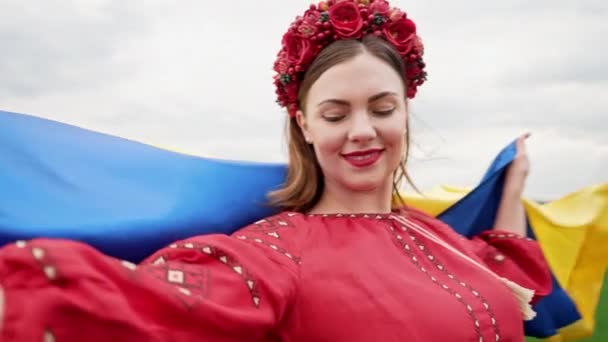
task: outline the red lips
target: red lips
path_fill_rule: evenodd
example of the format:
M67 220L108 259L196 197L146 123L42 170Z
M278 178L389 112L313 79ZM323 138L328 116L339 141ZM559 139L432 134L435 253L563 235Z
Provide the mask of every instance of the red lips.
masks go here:
M380 157L384 150L385 149L370 149L368 150L358 151L342 154L346 161L352 165L358 168L368 167L374 164Z

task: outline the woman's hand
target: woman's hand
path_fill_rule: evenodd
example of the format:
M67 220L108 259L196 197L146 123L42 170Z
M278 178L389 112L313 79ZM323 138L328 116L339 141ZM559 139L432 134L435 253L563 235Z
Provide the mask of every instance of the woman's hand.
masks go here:
M526 145L526 139L531 135L527 133L518 138L516 142L516 155L513 161L507 171L503 191L511 196L521 197L525 188L525 184L530 168L530 163L528 157Z

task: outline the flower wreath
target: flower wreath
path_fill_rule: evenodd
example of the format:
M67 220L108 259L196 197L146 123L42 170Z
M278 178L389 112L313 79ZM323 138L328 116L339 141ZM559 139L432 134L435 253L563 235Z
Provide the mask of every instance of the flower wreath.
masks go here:
M312 4L303 16L298 16L284 35L282 41L282 47L274 64L274 83L276 87L277 101L282 107L286 107L289 115L294 118L299 107L297 98L300 85L305 72L322 49L337 40L346 39L360 39L369 34L373 34L384 39L393 45L404 61L407 84L407 97L412 98L416 95L417 87L423 84L426 79L425 64L422 59L423 53L423 45L416 33L416 25L400 9L390 6L386 0L329 0L321 2L317 5Z

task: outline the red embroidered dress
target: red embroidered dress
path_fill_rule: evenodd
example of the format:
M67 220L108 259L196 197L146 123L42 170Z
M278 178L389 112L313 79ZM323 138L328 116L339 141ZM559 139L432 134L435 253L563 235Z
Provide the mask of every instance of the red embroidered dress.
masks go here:
M5 291L5 314L0 341L211 341L218 342L251 341L270 342L331 341L335 342L404 341L523 341L523 324L517 301L508 288L487 272L387 215L309 215L285 212L253 224L231 235L204 235L177 242L159 251L138 266L108 257L85 245L71 241L40 239L6 246L0 250L0 281ZM494 230L470 240L464 239L444 224L417 212L404 216L407 221L419 224L457 249L500 275L536 291L537 298L550 292L551 278L539 247L534 241Z

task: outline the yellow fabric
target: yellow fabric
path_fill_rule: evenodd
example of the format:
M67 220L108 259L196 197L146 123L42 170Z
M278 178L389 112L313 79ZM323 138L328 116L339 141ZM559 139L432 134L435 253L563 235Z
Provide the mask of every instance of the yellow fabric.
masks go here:
M608 184L602 184L583 189L556 201L540 206L526 201L526 207L531 223L542 249L558 280L576 304L582 316L580 321L561 330L560 335L563 341L570 341L593 335L595 323L595 316L605 272L608 264Z
M416 208L432 216L437 216L466 195L471 190L467 189L457 188L443 185L444 186L437 187L423 194L406 194L402 197L407 204Z
M531 226L547 259L557 279L574 301L582 316L581 320L560 330L559 334L547 340L550 341L571 341L593 335L595 323L595 316L605 272L608 265L608 183L588 187L557 200L542 205L524 198L524 203ZM430 214L436 216L467 194L471 190L446 186L442 186L422 195L414 194L407 194L403 196L406 203Z

